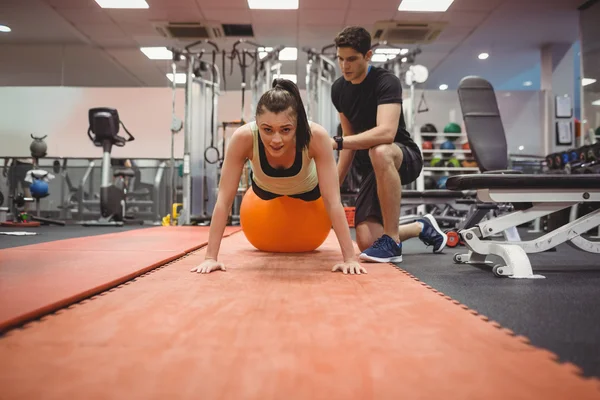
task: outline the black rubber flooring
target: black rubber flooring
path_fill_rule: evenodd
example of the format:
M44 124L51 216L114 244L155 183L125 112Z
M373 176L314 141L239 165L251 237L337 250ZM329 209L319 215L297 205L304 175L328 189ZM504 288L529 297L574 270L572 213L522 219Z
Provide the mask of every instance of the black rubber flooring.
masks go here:
M36 235L20 236L15 236L0 234L0 249L10 248L34 244L66 239L88 236L94 236L108 233L112 233L135 229L140 229L152 227L151 225L133 225L118 227L85 227L78 225L68 225L64 226L48 225L44 225L34 228L6 227L0 226L0 233L6 233L29 232L36 233Z
M533 270L535 274L545 275L545 279L513 279L496 277L487 266L478 267L464 264L454 264L452 259L455 252L466 252L466 247L448 248L441 254L432 254L431 247L427 249L417 238L405 242L403 248L403 261L398 266L439 291L466 305L518 334L528 337L533 345L549 350L559 356L561 362L570 362L582 368L586 376L600 377L600 254L591 254L573 248L566 244L558 246L556 251L530 255Z

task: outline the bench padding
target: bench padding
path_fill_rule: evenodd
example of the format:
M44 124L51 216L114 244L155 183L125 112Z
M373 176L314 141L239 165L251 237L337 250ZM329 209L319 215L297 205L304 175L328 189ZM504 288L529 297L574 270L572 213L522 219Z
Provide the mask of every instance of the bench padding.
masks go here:
M479 174L475 175L458 175L450 177L446 183L446 187L451 190L501 189L513 189L517 190L540 189L556 189L558 192L562 189L578 189L583 190L596 189L600 189L600 177L596 175L538 175L534 174L504 175Z

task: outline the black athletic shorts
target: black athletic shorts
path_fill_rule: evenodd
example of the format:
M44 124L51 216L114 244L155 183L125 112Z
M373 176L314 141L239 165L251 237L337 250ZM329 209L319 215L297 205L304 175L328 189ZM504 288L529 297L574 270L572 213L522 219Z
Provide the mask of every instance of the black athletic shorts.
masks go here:
M319 199L321 196L319 185L316 185L314 189L308 192L293 195L289 195L288 197L297 198L306 201L313 201ZM263 200L271 200L275 198L283 196L283 195L273 193L262 189L252 180L252 188L254 192L257 196Z
M20 183L23 188L30 188L30 183L26 181L27 172L33 169L33 165L29 163L25 163L18 161L14 161L10 167L8 172L9 182L9 189L11 192L17 189L17 185Z
M376 179L372 167L367 171L361 171L363 178L359 188L358 195L355 206L355 226L369 218L374 218L383 224L383 220L377 190ZM399 143L394 143L403 151L403 161L399 170L402 185L406 185L415 181L419 176L423 167L423 161L421 153L418 149L407 147Z

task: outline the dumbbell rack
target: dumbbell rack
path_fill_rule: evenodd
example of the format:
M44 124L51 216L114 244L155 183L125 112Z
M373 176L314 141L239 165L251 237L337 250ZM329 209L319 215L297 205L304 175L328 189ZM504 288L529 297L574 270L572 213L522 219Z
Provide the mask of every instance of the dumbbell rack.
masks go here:
M423 149L423 141L419 126L416 126L413 135L414 140L421 150L424 164L423 168L423 172L417 180L417 190L425 190L424 178L430 176L439 175L440 177L452 174L465 173L474 173L479 172L479 167L431 167L430 162L434 155L442 155L442 158L447 158L443 155L456 155L459 160L473 160L471 150L462 149L462 144L467 143L466 133L427 133L427 136L434 137L431 141L434 145L434 149ZM455 149L445 150L439 149L439 145L450 138L454 138L453 142L459 147Z

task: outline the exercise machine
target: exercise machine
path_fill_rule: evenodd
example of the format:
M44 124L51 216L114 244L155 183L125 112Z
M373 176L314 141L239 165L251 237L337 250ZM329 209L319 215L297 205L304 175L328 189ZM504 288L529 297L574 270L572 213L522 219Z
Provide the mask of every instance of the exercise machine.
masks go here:
M65 226L65 222L63 221L40 217L40 200L50 195L48 188L48 184L50 180L54 179L54 175L53 175L47 171L39 169L39 159L46 156L47 146L44 140L47 136L39 137L35 137L32 133L31 137L34 139L30 146L30 150L34 161L34 166L32 170L28 171L26 179L31 182L30 189L31 195L35 201L36 207L36 215L32 215L31 219L38 222L49 225L54 225Z
M121 178L118 183L113 183L110 176L111 166L111 151L113 146L123 147L126 143L135 139L120 120L117 110L113 108L100 107L90 109L88 113L89 121L88 136L95 146L103 148L102 169L102 177L100 191L100 209L101 217L97 220L80 222L84 226L123 226L125 222L140 224L144 221L126 219L127 187L125 183L125 178L131 178L136 175L131 168L118 168L113 171L113 177ZM118 135L121 125L127 134L127 138Z
M173 54L173 74L176 70L176 63L183 62L186 76L185 87L185 113L183 123L184 143L182 196L182 207L180 215L177 220L179 225L202 224L207 224L210 220L216 201L218 186L218 163L211 163L214 155L205 150L213 144L217 129L216 119L221 76L216 61L216 56L220 51L218 46L210 40L205 39L188 44L184 49L170 48ZM174 178L175 173L171 172L170 197L173 202L175 197ZM206 47L212 56L212 61L208 62L201 60L207 51ZM176 132L179 127L175 120L171 130ZM173 172L174 166L174 153L170 164Z
M478 202L491 205L513 204L513 211L486 220L472 221L459 232L462 239L469 250L466 254L454 254L454 263L493 264L486 258L491 255L501 257L504 262L493 265L492 271L496 276L528 279L543 278L543 275L534 274L528 254L547 251L563 243L590 253L600 253L600 242L589 241L583 234L600 226L600 209L576 218L538 238L529 241L513 240L486 240L493 236L551 214L584 203L600 202L600 179L594 174L571 175L557 174L523 174L519 171L505 170L507 154L507 142L494 90L491 84L481 77L469 76L461 80L458 90L459 98L467 133L473 154L482 170L481 174L457 175L449 178L445 186L450 190L476 190Z
M18 226L39 226L39 224L64 226L66 222L42 217L41 212L40 200L49 196L49 181L54 179L54 175L45 170L39 168L39 159L47 156L47 145L44 139L48 136L38 137L31 134L32 142L30 146L30 151L33 162L30 169L25 174L24 181L28 183L31 197L27 197L22 193L17 193L16 187L11 187L9 197L9 207L12 219L12 224L3 220L3 225ZM35 214L24 211L23 208L26 203L35 203ZM11 178L12 183L16 185L16 180ZM11 167L11 174L15 173Z
M336 136L338 132L339 118L338 114L331 100L331 88L337 77L337 70L336 65L332 58L325 52L334 45L330 45L323 47L320 51L310 48L302 49L308 54L308 62L306 66L306 81L307 101L306 106L308 119L321 125L329 132L330 136Z
M254 73L251 78L251 90L252 96L251 111L252 115L256 115L256 107L261 97L264 93L272 88L273 80L281 76L281 63L279 62L279 54L283 47L284 46L278 46L267 51L263 46L262 57L261 59L257 51L256 55L257 55L254 65Z

